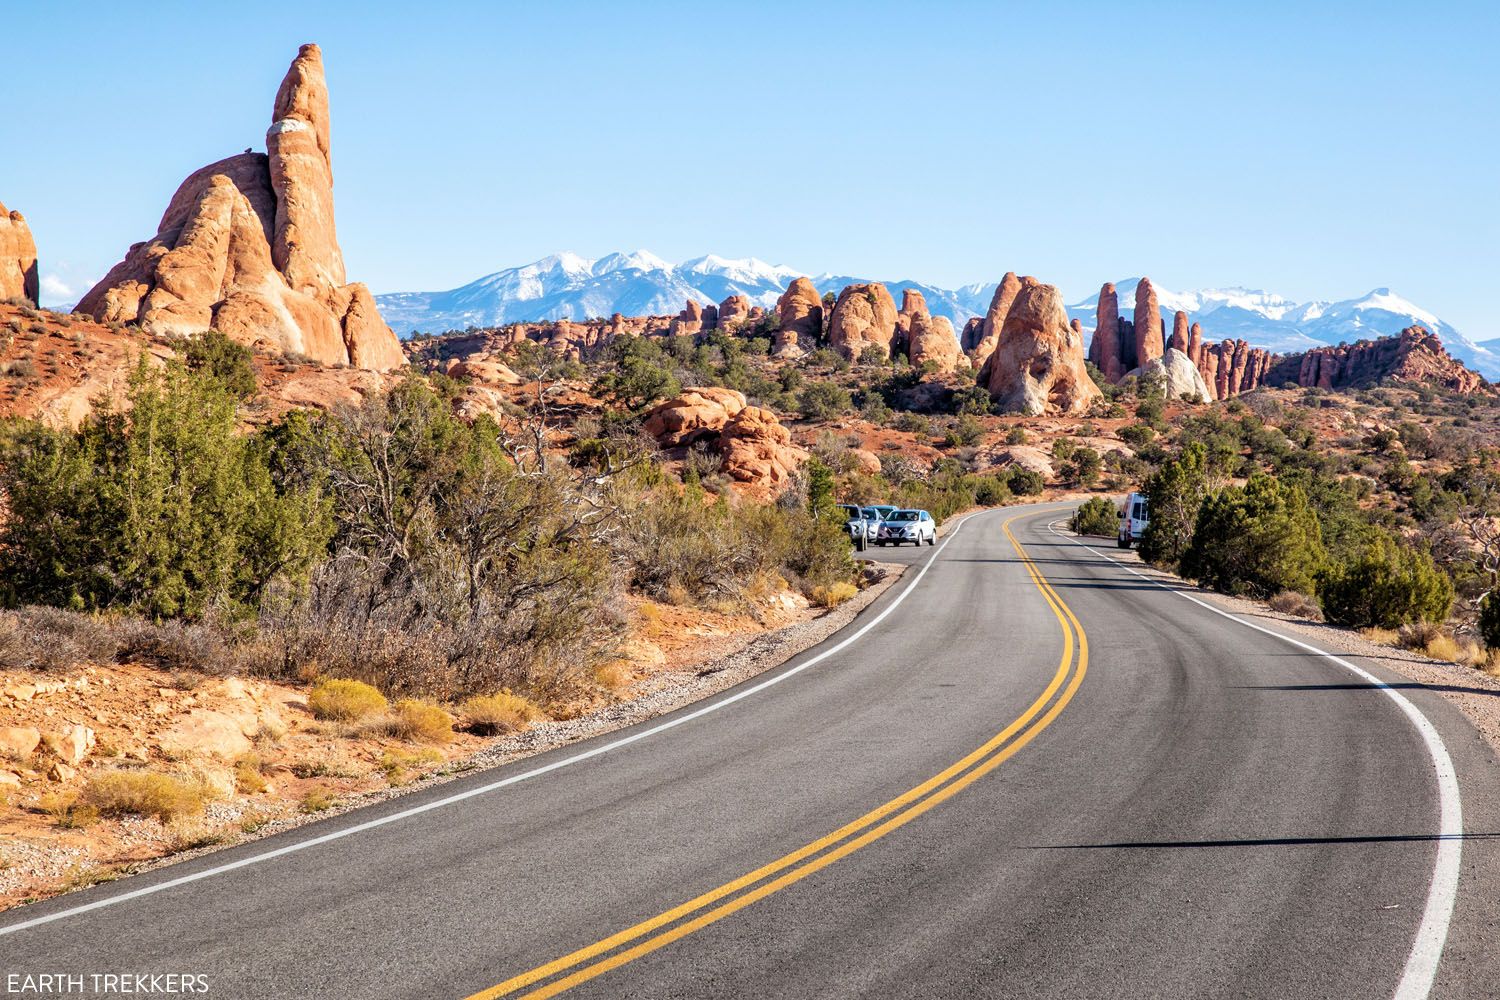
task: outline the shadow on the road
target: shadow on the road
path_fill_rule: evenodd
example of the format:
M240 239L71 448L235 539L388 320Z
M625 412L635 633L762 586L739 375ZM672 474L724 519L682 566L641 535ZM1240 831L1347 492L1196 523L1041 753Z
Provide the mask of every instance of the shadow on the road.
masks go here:
M1461 685L1437 684L1428 684L1416 682L1399 682L1387 684L1376 685L1365 683L1297 684L1281 685L1250 685L1239 687L1248 690L1305 691L1331 691L1354 690L1379 691L1387 688L1399 690L1422 690L1438 692L1464 693L1491 696L1500 696L1500 691Z
M1474 841L1500 839L1500 833L1466 833L1461 834L1375 835L1332 837L1298 837L1212 840L1119 842L1091 844L1035 845L1030 849L1047 850L1144 849L1213 848L1240 847L1297 846L1336 844L1430 842L1449 840Z

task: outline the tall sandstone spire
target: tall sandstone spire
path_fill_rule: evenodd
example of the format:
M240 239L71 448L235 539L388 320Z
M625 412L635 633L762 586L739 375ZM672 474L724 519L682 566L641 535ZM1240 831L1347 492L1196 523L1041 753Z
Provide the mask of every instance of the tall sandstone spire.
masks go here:
M30 230L22 214L17 211L7 212L4 205L0 203L0 299L23 298L36 305L39 289L36 247Z
M1163 326L1157 294L1149 278L1143 276L1137 285L1134 310L1135 367L1144 367L1150 360L1164 356Z
M213 328L241 343L287 354L300 354L322 363L389 371L406 363L399 341L383 321L365 284L347 283L334 223L328 103L321 53L316 45L303 45L277 92L267 139L268 153L240 153L198 170L186 179L171 199L154 238L138 245L79 301L76 311L107 321L137 323L149 333L166 336L191 336Z

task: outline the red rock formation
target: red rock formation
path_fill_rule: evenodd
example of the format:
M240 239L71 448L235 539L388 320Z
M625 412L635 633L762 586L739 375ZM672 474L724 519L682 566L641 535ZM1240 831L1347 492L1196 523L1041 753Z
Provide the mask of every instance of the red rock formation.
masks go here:
M1135 295L1134 318L1135 368L1163 355L1164 347L1162 321L1157 294L1149 279L1144 277L1139 280Z
M968 353L974 367L982 369L998 344L1005 319L1022 287L1022 280L1013 272L1007 272L997 287L983 321L978 341Z
M1200 323L1195 322L1190 326L1188 355L1195 365L1200 365L1202 354L1202 328Z
M745 295L737 294L728 297L718 306L717 315L718 327L722 329L731 330L750 319L751 305L750 301Z
M724 472L733 479L754 489L774 494L784 491L796 469L807 459L809 453L791 444L791 434L778 420L773 412L755 406L746 406L725 425L714 446L722 457Z
M1188 316L1185 311L1179 310L1174 313L1173 332L1168 346L1184 353L1188 354L1190 343Z
M866 348L873 346L889 355L896 328L897 309L886 287L879 283L861 283L848 286L840 293L833 308L828 331L829 346L850 360L858 359Z
M1008 304L997 347L987 361L980 377L992 398L1006 410L1034 415L1086 413L1103 395L1085 371L1083 337L1070 326L1059 289L1028 277L1022 281L1014 300Z
M334 222L327 93L319 47L305 44L293 62L277 94L265 154L241 153L199 170L185 180L171 200L152 240L132 247L123 261L81 299L76 311L110 321L138 323L150 333L186 337L214 327L240 343L305 356L324 363L387 370L406 364L400 344L381 318L366 286L347 282Z
M31 233L23 215L17 211L7 211L4 205L0 203L0 299L20 298L34 305L38 302L39 282L36 247Z
M1199 369L1203 377L1211 399L1217 399L1221 398L1219 390L1218 371L1219 353L1215 345L1200 345L1201 349L1198 364Z
M1483 386L1484 380L1447 353L1438 336L1419 326L1403 329L1401 335L1313 349L1301 354L1293 354L1273 363L1267 357L1261 383L1277 386L1289 383L1333 389L1369 386L1384 382L1439 386L1460 393L1473 393Z
M960 346L964 353L972 358L973 352L982 339L984 321L984 317L971 317L965 323L960 338Z
M1118 296L1114 284L1106 282L1101 288L1096 309L1096 326L1093 338L1095 362L1107 381L1117 384L1128 369L1123 366L1120 348L1119 330Z
M931 362L940 372L950 372L958 368L960 355L959 344L951 323L945 316L932 317L924 308L910 316L909 343L909 361L915 368Z
M703 331L706 327L703 307L696 301L688 299L684 308L673 321L669 331L671 336L686 336L695 335Z
M896 352L909 351L910 335L913 317L920 314L925 317L930 317L923 292L913 289L905 289L903 293L902 305L896 316L896 331L891 348Z
M784 357L797 357L814 347L822 332L823 320L822 299L809 278L800 277L793 280L776 304L779 326L775 336L774 354Z
M679 396L661 403L647 412L643 424L644 430L665 448L690 445L701 440L716 438L729 422L746 407L746 400L743 394L735 390L715 387L698 387L685 391Z

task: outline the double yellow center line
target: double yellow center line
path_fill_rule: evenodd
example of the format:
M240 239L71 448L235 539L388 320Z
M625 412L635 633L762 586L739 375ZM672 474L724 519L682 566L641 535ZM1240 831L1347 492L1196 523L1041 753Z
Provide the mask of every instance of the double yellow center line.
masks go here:
M1007 518L1002 529L1063 630L1064 646L1059 666L1044 690L1019 717L982 745L935 776L833 832L766 865L618 933L472 995L468 1000L486 1000L519 994L527 1000L552 997L691 934L797 882L894 831L969 786L1018 752L1061 713L1078 689L1087 670L1088 654L1087 637L1075 616L1050 585L1009 529L1012 523L1047 511Z

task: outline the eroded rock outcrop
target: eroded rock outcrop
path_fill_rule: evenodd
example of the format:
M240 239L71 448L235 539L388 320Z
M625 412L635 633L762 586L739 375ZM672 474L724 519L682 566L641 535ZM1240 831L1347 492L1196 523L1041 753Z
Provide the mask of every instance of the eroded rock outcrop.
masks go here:
M823 313L822 300L812 281L804 276L793 280L776 304L776 312L779 323L774 342L773 352L780 357L797 357L812 349L821 335L823 326Z
M1440 386L1459 393L1472 393L1483 387L1484 379L1447 353L1439 337L1419 325L1403 329L1399 335L1315 349L1299 354L1290 355L1267 367L1261 378L1262 383L1277 386L1292 383L1306 387L1333 389L1370 386L1383 382Z
M896 316L896 330L892 345L893 352L909 352L910 336L914 317L920 316L930 318L930 314L922 292L915 289L903 290L902 305Z
M655 406L645 416L643 427L662 447L678 447L690 445L702 440L716 438L726 425L746 407L746 397L736 390L717 387L697 387L685 391L680 395Z
M0 299L21 298L34 305L38 302L39 282L36 247L34 239L23 215L18 211L8 211L0 202Z
M1099 294L1096 309L1096 325L1091 346L1091 359L1110 383L1118 383L1127 370L1124 366L1120 346L1120 326L1117 291L1113 283L1105 282Z
M779 422L774 413L761 407L747 406L741 410L725 425L714 446L722 457L724 472L737 482L768 493L780 493L790 481L793 473L809 457L806 451L792 444L790 431Z
M1070 326L1059 289L1028 277L1024 279L1007 311L996 348L981 373L981 383L1005 410L1029 415L1086 413L1103 394L1087 374L1082 336Z
M1168 347L1177 350L1185 355L1189 352L1190 338L1188 315L1185 311L1179 310L1174 313L1173 330Z
M847 359L857 360L868 347L876 347L889 357L896 329L897 310L893 299L884 285L878 282L854 284L846 287L839 295L833 308L828 331L829 345Z
M1162 318L1157 294L1148 277L1141 277L1135 291L1134 320L1135 367L1141 367L1162 356L1164 349Z
M1022 280L1013 272L1007 272L997 287L978 333L978 338L971 350L967 352L974 367L982 369L998 345L1004 322L1022 287Z
M277 92L265 153L240 153L196 171L183 182L169 203L153 239L136 245L78 304L76 311L107 321L137 323L148 332L165 336L190 336L214 327L238 342L325 363L388 371L406 364L400 344L383 321L365 284L347 283L334 220L328 101L321 54L316 45L303 45Z
M952 372L959 366L962 355L959 350L959 344L950 320L944 316L932 316L924 310L915 314L910 319L908 354L911 365L919 368L925 364L932 363L938 372Z
M733 330L742 324L750 320L752 306L750 300L742 294L737 294L727 297L717 308L717 324L719 329Z

